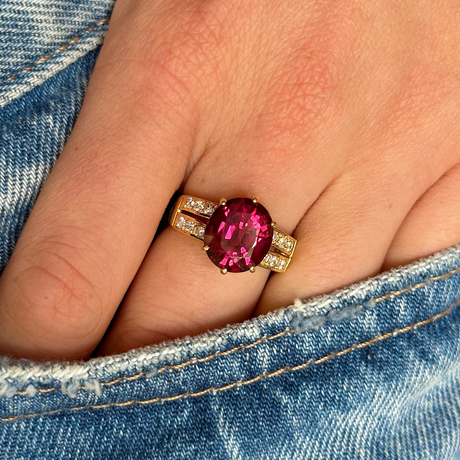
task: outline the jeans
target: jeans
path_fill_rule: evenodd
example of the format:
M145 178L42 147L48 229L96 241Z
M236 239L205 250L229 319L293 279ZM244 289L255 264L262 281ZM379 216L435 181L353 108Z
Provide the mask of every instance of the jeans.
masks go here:
M245 321L201 334L84 362L37 362L0 356L0 455L2 459L204 459L279 460L460 459L460 244L430 256L327 294L296 301L291 305ZM36 198L67 139L78 114L110 17L114 0L0 0L0 272L4 269Z

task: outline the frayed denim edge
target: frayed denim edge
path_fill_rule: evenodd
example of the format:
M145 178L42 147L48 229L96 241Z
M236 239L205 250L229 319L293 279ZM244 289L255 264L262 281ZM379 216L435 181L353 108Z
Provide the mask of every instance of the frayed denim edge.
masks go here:
M196 336L177 339L111 356L91 359L87 362L68 362L56 361L36 362L29 360L0 357L0 396L9 398L17 394L33 397L40 393L58 390L70 397L76 397L78 389L85 389L101 396L101 382L121 372L144 370L141 374L116 379L111 382L134 379L141 375L147 378L155 376L159 365L166 362L179 362L201 352L213 352L217 355L230 352L231 350L221 352L228 344L231 339L242 344L234 348L246 347L289 333L300 333L311 330L317 330L329 323L336 323L354 318L368 309L375 308L379 299L369 298L369 292L373 292L383 284L387 284L390 288L403 282L405 286L383 295L379 300L415 289L407 281L408 276L419 276L433 271L440 274L431 277L427 275L419 285L429 286L435 278L446 277L446 270L450 269L457 272L456 266L460 261L460 243L447 249L411 263L337 290L329 294L320 295L309 299L296 299L292 305L247 320L241 323L230 324L223 328L210 331ZM341 302L350 297L362 299L340 309ZM268 327L283 331L268 337L262 331ZM36 388L54 382L59 382L59 388Z

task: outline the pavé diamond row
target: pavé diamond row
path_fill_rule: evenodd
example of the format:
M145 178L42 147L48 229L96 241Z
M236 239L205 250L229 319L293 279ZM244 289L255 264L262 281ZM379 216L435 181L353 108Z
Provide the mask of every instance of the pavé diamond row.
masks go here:
M296 240L290 236L279 230L275 228L274 231L272 243L274 247L278 249L284 253L288 256L293 252L296 244Z
M183 201L183 209L189 209L197 213L208 217L212 215L212 214L218 206L217 204L208 201L197 199L191 196L187 196Z
M279 254L269 251L260 264L260 266L264 267L277 272L284 272L289 264L290 259Z
M201 240L203 240L204 235L205 231L205 224L199 222L192 218L183 216L179 216L175 224L176 227L185 233L195 237Z

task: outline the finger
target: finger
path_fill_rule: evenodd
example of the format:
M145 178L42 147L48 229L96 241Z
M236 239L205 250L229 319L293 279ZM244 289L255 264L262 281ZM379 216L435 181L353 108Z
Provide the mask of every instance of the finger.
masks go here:
M286 273L274 275L269 281L252 316L264 314L283 305L290 305L295 298L306 298L331 291L378 273L388 248L401 222L417 198L419 191L411 180L400 181L399 174L382 174L381 164L373 169L367 167L367 176L360 173L344 174L327 188L302 219L293 234L298 240L295 253Z
M194 335L229 323L242 321L249 316L264 286L268 273L264 270L258 270L254 273L246 273L222 275L219 269L210 263L199 242L180 234L171 228L167 228L160 235L146 257L131 286L118 313L116 318L103 342L96 351L96 355L106 355L123 352L135 348L187 335Z
M445 173L437 182L424 193L411 209L398 230L389 248L382 266L382 271L408 263L454 245L460 241L460 195L458 191L460 187L460 165L456 165Z
M11 259L0 280L0 353L33 358L80 358L91 351L100 340L150 245L158 223L170 198L182 181L193 142L194 125L188 98L180 86L173 91L169 74L164 73L161 66L145 70L145 63L137 66L128 44L135 43L135 24L125 24L118 15L116 6L111 24L116 32L109 30L89 85L81 112L65 147L47 181L25 226Z
M98 347L97 354L106 355L120 352L169 339L193 335L231 323L242 321L249 317L257 302L270 272L260 267L256 268L255 272L221 274L219 268L212 263L202 249L203 243L182 234L168 226L152 246L127 294L114 322L103 343ZM259 163L264 156L247 155L243 152L255 151L257 142L243 147L235 138L226 146L218 145L223 151L215 152L215 156L204 157L196 167L185 186L184 193L219 202L219 198L250 197L257 194L261 204L266 207L281 229L290 233L307 207L316 199L319 192L331 178L319 172L312 175L312 180L307 183L298 179L303 169L295 168L280 178L275 168L260 169ZM241 170L235 166L244 164L246 173L244 182L240 179ZM270 152L265 146L257 145L259 149ZM316 161L312 156L307 169ZM306 198L299 204L298 196ZM282 189L287 191L280 195Z
M370 105L357 97L356 122L347 135L356 142L351 143L346 154L349 161L343 174L329 186L302 219L294 234L298 240L296 252L287 272L271 277L253 314L257 316L293 302L295 298L305 298L329 292L379 273L392 240L403 220L418 198L454 164L459 160L454 140L459 136L457 127L450 122L442 123L438 120L453 120L457 110L455 104L456 92L450 90L445 81L438 85L433 85L430 75L417 73L415 78L378 85L374 81L364 82L372 88L385 89L385 110L377 104ZM331 158L337 154L334 150L326 150L324 156ZM389 97L396 91L395 98Z

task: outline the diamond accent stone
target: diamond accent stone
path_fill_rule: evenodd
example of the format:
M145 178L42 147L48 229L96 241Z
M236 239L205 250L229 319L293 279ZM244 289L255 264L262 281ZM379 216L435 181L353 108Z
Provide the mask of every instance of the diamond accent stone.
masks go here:
M179 219L177 221L176 226L179 228L184 228L185 222L186 224L187 219L186 219L183 217L179 217Z
M205 232L205 226L203 225L197 224L199 225L196 225L194 230L193 233L195 235L200 239L203 239Z
M203 214L210 216L215 210L218 206L212 203L208 202L204 204Z
M291 250L293 245L292 240L291 242L288 238L284 243L283 247L289 251Z
M289 262L289 259L279 254L273 252L269 252L264 258L260 265L270 270L281 272L285 271Z
M196 227L198 227L198 225L202 225L201 223L199 224L188 218L183 216L181 216L177 219L176 226L176 227L186 232L190 233L194 232Z
M284 270L285 267L287 262L286 259L284 259L280 258L278 262L277 268L280 270Z
M199 200L194 202L192 207L196 212L200 212L204 204L203 201L202 201Z
M184 204L184 207L186 207L190 209L192 209L194 205L194 199L191 197L187 197Z
M273 266L277 265L278 257L276 255L272 254L268 254L267 264L271 267L275 267Z
M187 220L183 228L188 232L192 232L195 226L195 223L193 221L189 220Z
M294 247L294 242L293 238L285 234L277 229L276 228L274 234L273 239L273 243L272 241L273 246L288 254L289 256Z

